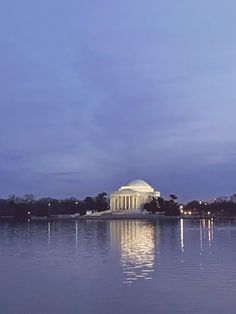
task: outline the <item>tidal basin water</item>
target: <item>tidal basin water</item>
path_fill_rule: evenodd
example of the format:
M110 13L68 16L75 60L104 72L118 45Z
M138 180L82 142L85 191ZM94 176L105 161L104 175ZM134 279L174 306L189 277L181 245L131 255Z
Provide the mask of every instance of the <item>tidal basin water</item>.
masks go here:
M0 313L30 313L53 313L105 314L178 313L205 313L209 314L236 313L236 221L190 220L140 221L131 220L97 221L88 220L86 221L34 221L30 223L0 222Z

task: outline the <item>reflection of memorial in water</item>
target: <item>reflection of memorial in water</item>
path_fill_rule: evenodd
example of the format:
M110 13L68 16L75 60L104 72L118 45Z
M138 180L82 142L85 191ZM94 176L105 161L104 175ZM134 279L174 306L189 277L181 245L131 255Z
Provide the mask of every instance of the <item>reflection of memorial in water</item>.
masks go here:
M110 223L111 239L113 244L120 248L121 252L121 262L123 270L125 277L124 283L130 284L139 279L152 279L152 273L154 270L154 255L155 251L154 236L154 225L149 223L145 223L137 221L111 221Z

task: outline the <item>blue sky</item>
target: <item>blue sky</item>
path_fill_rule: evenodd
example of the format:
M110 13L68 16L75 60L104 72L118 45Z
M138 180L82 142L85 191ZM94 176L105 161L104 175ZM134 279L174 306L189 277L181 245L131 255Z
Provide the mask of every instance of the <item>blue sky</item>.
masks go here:
M183 201L195 198L203 199L235 192L236 117L236 38L235 1L168 1L150 0L88 1L76 0L0 1L0 120L1 124L0 141L0 172L1 184L0 195L33 193L37 196L48 195L60 197L93 195L101 191L109 192L131 179L143 178L166 195L174 191Z

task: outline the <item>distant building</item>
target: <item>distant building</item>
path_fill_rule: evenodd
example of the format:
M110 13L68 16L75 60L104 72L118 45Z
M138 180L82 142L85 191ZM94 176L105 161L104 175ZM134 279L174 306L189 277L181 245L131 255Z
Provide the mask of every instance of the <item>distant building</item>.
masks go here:
M134 180L123 186L122 186L116 191L110 194L110 208L112 211L131 210L140 210L142 209L144 204L149 202L151 201L153 197L160 197L160 193L159 191L155 191L153 187L152 187L146 182L142 180L138 179L139 180Z

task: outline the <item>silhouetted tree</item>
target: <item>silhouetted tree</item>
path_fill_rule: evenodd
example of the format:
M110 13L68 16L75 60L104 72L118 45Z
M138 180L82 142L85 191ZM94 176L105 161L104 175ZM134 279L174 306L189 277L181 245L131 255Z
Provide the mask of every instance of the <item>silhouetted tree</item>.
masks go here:
M108 209L109 205L108 204L107 197L107 193L105 192L101 192L103 193L99 193L95 198L95 210L100 211L98 212L103 211L109 210Z
M85 210L95 210L96 208L96 204L93 198L89 196L85 198L83 202L85 207Z
M163 212L165 207L165 202L163 198L159 197L153 197L151 201L149 203L145 203L143 208L149 212L153 213L153 214L157 212Z
M170 200L166 200L165 203L165 215L170 216L178 216L180 215L179 208L179 204L175 201L179 198L174 194L170 194Z
M34 202L35 198L33 194L25 194L23 200L24 202L29 204Z

